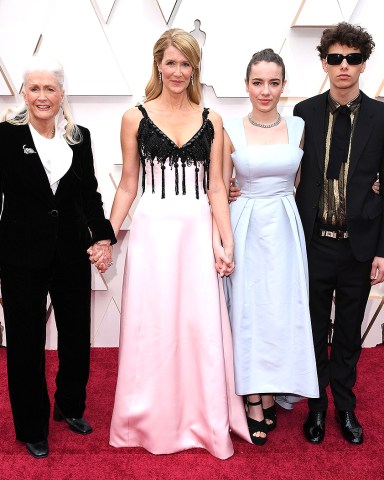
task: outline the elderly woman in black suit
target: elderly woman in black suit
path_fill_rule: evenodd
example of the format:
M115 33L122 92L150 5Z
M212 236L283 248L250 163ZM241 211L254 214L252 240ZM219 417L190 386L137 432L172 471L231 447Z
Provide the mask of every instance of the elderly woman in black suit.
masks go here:
M64 74L61 64L55 60L36 56L24 73L23 93L24 102L19 108L7 110L0 126L0 142L2 149L0 164L0 211L0 258L1 284L7 341L8 384L16 435L18 440L26 443L27 451L37 459L48 456L48 433L50 406L45 375L46 312L47 294L51 297L58 333L58 355L59 359L53 416L54 420L65 420L74 433L87 434L93 430L83 418L86 396L86 385L89 377L91 268L87 252L89 247L99 255L98 269L103 272L111 262L111 246L116 240L109 221L105 217L94 171L90 134L87 129L74 124L64 92Z

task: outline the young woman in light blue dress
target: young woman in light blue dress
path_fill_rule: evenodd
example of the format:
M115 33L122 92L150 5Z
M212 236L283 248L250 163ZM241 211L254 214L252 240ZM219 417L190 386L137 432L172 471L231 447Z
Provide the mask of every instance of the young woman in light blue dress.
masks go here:
M235 272L226 279L226 295L233 334L236 394L244 396L249 430L253 443L261 445L267 441L267 433L276 427L276 409L273 396L281 392L308 397L318 397L318 384L308 303L308 277L305 241L301 223L294 199L294 185L303 153L302 149L304 121L297 117L281 117L276 108L286 83L283 59L269 48L253 55L247 69L245 82L252 106L251 112L243 118L225 120L224 176L228 186L234 167L236 172L236 184L242 193L231 205L231 220L235 246L234 250Z

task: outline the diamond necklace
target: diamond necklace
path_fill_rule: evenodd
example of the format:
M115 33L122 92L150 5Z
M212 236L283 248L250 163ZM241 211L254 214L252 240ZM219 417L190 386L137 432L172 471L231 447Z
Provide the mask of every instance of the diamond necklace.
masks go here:
M258 127L265 128L271 128L276 126L280 123L282 118L279 112L278 115L277 120L272 123L268 124L255 122L252 117L251 113L248 114L248 119L251 124Z

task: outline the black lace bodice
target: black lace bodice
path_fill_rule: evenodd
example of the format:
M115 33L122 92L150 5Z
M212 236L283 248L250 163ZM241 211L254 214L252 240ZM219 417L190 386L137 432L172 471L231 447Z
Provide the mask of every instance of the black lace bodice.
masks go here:
M142 105L137 105L143 115L143 119L140 122L138 132L138 144L140 160L142 165L142 187L144 193L145 189L146 166L150 164L152 179L152 193L155 193L154 176L153 168L155 160L161 165L162 173L162 193L161 198L165 198L165 177L164 172L167 163L175 172L175 194L179 195L179 168L181 167L182 183L182 193L186 195L185 168L195 166L195 188L196 198L199 198L199 194L198 175L200 168L204 169L203 187L205 192L209 185L209 166L211 146L214 136L214 129L212 123L208 118L209 108L204 108L202 115L203 121L202 125L192 138L182 146L178 147L170 138L157 127L149 117L145 109Z

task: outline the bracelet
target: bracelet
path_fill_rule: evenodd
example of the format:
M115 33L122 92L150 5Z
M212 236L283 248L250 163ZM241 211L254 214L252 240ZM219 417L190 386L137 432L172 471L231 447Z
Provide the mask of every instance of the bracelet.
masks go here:
M111 246L110 241L108 242L110 243L104 243L109 241L98 241L94 243L98 244L96 245L103 246Z

